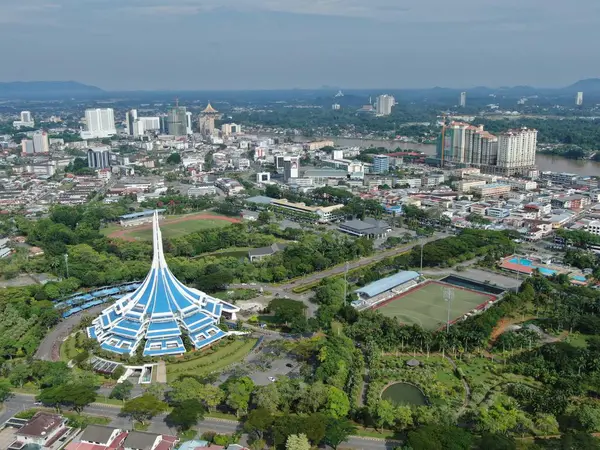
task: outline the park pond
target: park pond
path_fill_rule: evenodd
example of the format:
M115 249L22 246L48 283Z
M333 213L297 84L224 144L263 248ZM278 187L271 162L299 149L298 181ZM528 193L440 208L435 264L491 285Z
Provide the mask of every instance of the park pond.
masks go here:
M390 385L384 389L381 395L382 399L387 400L395 404L403 404L419 406L423 406L428 404L426 397L419 388L409 383L402 382L398 382Z

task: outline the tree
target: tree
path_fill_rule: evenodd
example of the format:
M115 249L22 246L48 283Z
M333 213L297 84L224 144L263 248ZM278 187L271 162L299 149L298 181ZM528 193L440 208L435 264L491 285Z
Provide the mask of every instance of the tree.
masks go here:
M126 400L130 398L133 387L133 384L129 380L125 380L125 381L116 385L112 390L109 397L120 400L124 402Z
M143 424L144 423L162 412L166 411L167 407L167 404L150 394L146 393L141 396L137 397L126 402L121 409L121 414Z
M399 429L404 429L409 426L413 425L412 412L410 407L406 405L399 405L395 410L395 422Z
M385 426L393 426L395 419L395 410L394 405L390 402L386 400L379 400L375 407L375 415L374 413L375 422L382 432Z
M194 378L190 377L186 377L171 383L171 391L169 391L168 396L169 401L173 403L180 403L192 399L200 399L201 395L200 392L204 386Z
M261 386L256 389L253 395L253 400L257 407L266 409L272 412L276 412L280 404L281 398L278 387L276 383L271 383L265 386Z
M600 428L600 408L597 408L589 404L584 404L577 408L574 415L582 430L589 432L597 432Z
M50 387L43 389L38 396L38 400L45 405L58 408L62 406L73 408L78 414L82 411L84 407L92 403L96 400L96 389L88 384L80 383L69 383Z
M286 443L286 450L310 450L311 446L305 434L292 434L288 436Z
M258 439L263 439L265 431L266 433L273 423L274 419L271 413L268 409L264 408L257 408L249 413L247 418L244 424L244 429L247 433L252 434Z
M569 431L561 436L560 445L560 450L600 450L600 440L589 434L584 432L578 431Z
M196 399L187 399L177 404L167 416L165 420L168 425L175 427L181 431L185 431L196 425L198 421L204 419L204 406Z
M454 450L470 450L473 446L473 435L466 430L453 426L428 425L409 432L407 442L412 450L431 450L435 449Z
M17 364L11 367L9 377L9 381L14 385L22 388L24 383L32 376L32 370L30 366L26 364Z
M181 164L181 157L179 153L175 152L174 152L166 159L166 163L169 164L176 165Z
M479 442L479 448L489 450L513 450L517 449L515 440L511 437L504 434L488 433L484 433L481 438Z
M10 384L5 381L1 381L0 384L0 403L4 402L6 400L12 395L11 392L11 388Z
M252 391L253 391L254 385L253 381L248 377L241 377L239 378L230 378L223 386L226 393L226 397L225 401L228 406L235 410L237 418L246 413L249 404Z
M307 417L303 419L303 424L304 432L311 443L316 446L322 441L325 435L326 426L326 422L327 418L323 414L319 413L314 413Z
M349 399L346 393L340 389L334 386L329 386L328 392L327 394L326 411L329 416L336 418L342 418L347 416L350 409Z
M257 223L261 225L266 225L270 223L273 215L271 212L264 210L266 211L261 211L258 216Z
M335 450L337 450L337 447L356 431L356 427L347 419L330 418L327 419L323 442L331 447Z

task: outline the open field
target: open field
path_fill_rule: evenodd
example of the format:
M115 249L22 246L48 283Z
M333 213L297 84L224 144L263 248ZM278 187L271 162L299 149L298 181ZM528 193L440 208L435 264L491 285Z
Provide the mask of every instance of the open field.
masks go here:
M409 324L420 324L423 328L431 330L436 329L446 324L448 315L448 305L444 299L443 287L453 287L454 297L450 305L450 318L451 322L488 301L495 299L495 297L478 292L448 285L434 281L430 281L374 307L385 316L397 318L402 323Z
M232 223L239 223L240 219L218 215L208 212L204 212L199 214L194 214L183 216L174 216L166 218L160 221L160 226L163 236L167 238L173 238L185 235L194 232L202 230L227 226ZM103 234L111 238L118 238L126 240L152 240L152 223L147 223L142 225L131 227L112 226L102 229Z
M186 374L200 375L204 375L224 369L234 363L242 360L252 349L258 340L256 339L237 339L231 342L223 344L210 354L209 351L204 355L187 360L182 360L179 362L167 364L167 377L169 382L175 380L178 376Z

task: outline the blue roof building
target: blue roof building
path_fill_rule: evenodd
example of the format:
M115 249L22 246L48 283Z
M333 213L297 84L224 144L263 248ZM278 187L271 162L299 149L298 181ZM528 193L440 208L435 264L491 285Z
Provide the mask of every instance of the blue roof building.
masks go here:
M163 254L162 236L158 223L158 213L155 211L153 219L153 235L154 255L150 271L141 285L134 291L125 295L97 317L87 331L88 337L99 340L101 348L115 353L132 355L140 345L144 345L143 356L181 355L185 352L181 336L188 335L195 348L202 349L228 335L217 326L222 315L233 321L239 308L198 290L184 285L170 272Z

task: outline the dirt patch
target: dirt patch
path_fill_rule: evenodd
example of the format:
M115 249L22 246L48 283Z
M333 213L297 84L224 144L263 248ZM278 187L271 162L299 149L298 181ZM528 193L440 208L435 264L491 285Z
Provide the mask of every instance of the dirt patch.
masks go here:
M224 216L213 215L203 213L205 214L198 214L172 219L165 219L159 223L165 225L197 220L220 220L232 223L241 223L240 219ZM149 223L133 227L125 228L114 232L108 235L109 238L116 238L131 241L136 241L133 237L129 236L130 233L138 231L152 229L152 224L150 221Z

